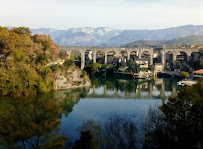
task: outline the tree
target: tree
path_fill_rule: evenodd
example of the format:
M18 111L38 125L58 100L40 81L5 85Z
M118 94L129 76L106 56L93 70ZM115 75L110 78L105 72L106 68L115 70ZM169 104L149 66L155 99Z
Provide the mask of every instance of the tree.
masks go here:
M0 51L3 56L1 65L0 70L1 68L0 75L0 95L17 96L26 96L38 93L43 93L49 91L53 88L54 77L52 71L53 70L47 71L49 69L44 66L49 62L58 58L59 56L59 50L58 46L54 45L50 36L38 34L31 36L31 33L29 29L24 27L14 28L10 30L6 28L0 27Z
M31 30L30 32L29 28L21 27L17 27L19 28L12 28L11 31L16 33L19 34L24 34L28 36L31 36Z
M182 71L180 73L182 77L186 78L190 77L189 76L188 72Z
M120 64L122 68L126 66L126 63L123 59L120 63Z
M107 70L109 66L107 65L109 64L102 64L102 66L101 67L106 70Z
M127 65L131 67L135 67L135 61L131 58L127 63Z
M73 65L75 66L75 64L73 60L67 60L64 62L64 66L69 67Z
M176 149L181 148L202 148L203 146L203 108L203 82L201 79L197 84L191 87L186 87L179 92L177 96L173 98L169 98L168 102L163 104L160 108L160 110L154 111L151 112L149 122L153 122L151 130L147 135L146 141L148 140L149 142L145 142L144 149L149 149L154 147L152 146L156 146L156 148L172 148Z

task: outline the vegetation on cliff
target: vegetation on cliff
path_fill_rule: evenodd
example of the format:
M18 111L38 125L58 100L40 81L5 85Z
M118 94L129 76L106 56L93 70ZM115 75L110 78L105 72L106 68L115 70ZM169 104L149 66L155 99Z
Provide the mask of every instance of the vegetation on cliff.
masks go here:
M39 93L44 93L49 91L54 88L54 80L55 82L54 73L58 70L65 71L70 64L66 61L64 65L59 61L64 58L64 54L60 51L58 46L54 44L50 36L39 34L32 35L29 29L24 27L14 28L10 30L7 28L0 27L0 58L1 56L0 63L0 95L19 96L26 96Z

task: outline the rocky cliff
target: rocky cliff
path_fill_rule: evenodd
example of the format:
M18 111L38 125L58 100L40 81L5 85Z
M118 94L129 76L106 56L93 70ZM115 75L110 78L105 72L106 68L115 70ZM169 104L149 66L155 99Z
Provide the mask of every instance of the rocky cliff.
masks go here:
M73 65L74 66L71 66L64 71L61 71L57 72L54 74L55 78L54 89L57 90L62 89L75 88L79 87L90 86L91 84L91 82L88 76L84 71L77 67Z

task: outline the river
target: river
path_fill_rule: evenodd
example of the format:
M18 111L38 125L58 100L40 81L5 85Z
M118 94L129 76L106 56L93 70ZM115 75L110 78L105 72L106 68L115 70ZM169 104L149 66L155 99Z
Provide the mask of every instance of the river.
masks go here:
M181 87L177 86L177 81L179 80L154 78L147 80L134 80L130 78L125 78L117 76L102 76L98 77L91 77L92 86L78 89L73 89L63 90L27 99L16 100L8 98L8 99L0 99L0 116L1 114L0 123L0 139L2 146L12 147L15 146L23 146L21 142L27 143L26 147L30 146L29 140L35 140L36 134L38 137L38 146L41 138L46 138L45 135L54 133L58 134L65 133L69 141L74 142L75 140L80 138L80 134L76 129L83 124L83 121L91 120L98 121L102 123L109 119L112 116L116 114L136 115L136 120L140 119L142 115L146 113L150 107L159 106L166 101L171 96L176 96ZM42 140L40 144L44 144Z
M117 76L109 77L102 76L100 77L91 77L92 85L90 88L83 89L87 91L85 95L82 94L83 97L78 100L75 100L75 103L72 108L69 114L63 114L61 119L62 123L61 127L63 131L67 132L69 138L74 140L75 138L79 139L79 132L76 131L77 128L82 125L83 121L92 120L104 122L110 117L115 114L121 114L126 113L124 114L130 115L135 114L137 119L139 119L141 115L146 113L150 107L156 106L160 106L164 102L171 96L176 96L181 87L176 85L178 80L170 79L165 79L153 78L149 80L135 80L128 78L124 79L123 77L115 77Z

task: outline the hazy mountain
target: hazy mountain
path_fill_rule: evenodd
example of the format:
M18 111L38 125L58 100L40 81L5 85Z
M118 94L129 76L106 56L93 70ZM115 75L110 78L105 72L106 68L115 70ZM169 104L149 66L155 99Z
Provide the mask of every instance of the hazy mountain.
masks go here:
M118 35L121 31L119 30L109 28L105 27L95 28L87 27L85 28L72 28L68 30L56 30L43 28L37 29L31 29L32 33L34 34L39 33L46 34L50 34L55 43L61 46L96 46L106 42L111 38Z
M31 30L33 34L38 33L46 34L50 34L53 39L55 43L61 46L101 46L105 47L110 46L120 46L125 45L132 42L140 40L143 40L143 42L146 42L146 40L151 40L150 42L156 41L159 40L169 40L175 38L190 36L203 36L203 25L196 25L198 26L190 25L186 25L188 26L183 26L164 29L154 30L122 30L124 31L109 28L107 27L93 28L89 27L83 28L74 28L67 30L58 30L50 29L46 28L32 29ZM174 41L170 41L173 42L174 44Z
M139 40L154 40L152 41L161 40L169 40L174 38L190 36L194 35L197 36L203 36L203 25L194 26L192 25L186 25L188 26L183 26L171 28L166 29L152 30L126 30L122 32L118 35L114 37L113 37L107 41L105 46L112 46L123 45Z
M186 36L188 37L173 38L175 39L165 40L160 40L156 41L150 40L139 40L128 44L122 47L136 47L140 45L151 46L155 46L170 45L189 45L193 44L198 45L203 45L203 36Z

